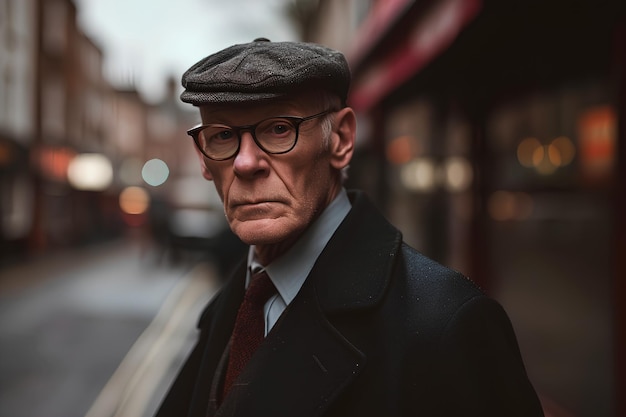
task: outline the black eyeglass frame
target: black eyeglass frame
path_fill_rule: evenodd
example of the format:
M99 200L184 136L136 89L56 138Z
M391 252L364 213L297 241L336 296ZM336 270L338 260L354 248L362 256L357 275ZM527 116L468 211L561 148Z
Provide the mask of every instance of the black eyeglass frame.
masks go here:
M222 161L230 159L234 157L238 154L241 145L242 133L246 131L250 132L251 136L258 147L266 153L271 155L284 154L290 152L296 146L299 136L299 131L300 125L304 122L327 115L336 111L332 109L328 109L310 116L303 117L295 116L275 116L264 119L254 124L239 126L232 126L216 123L207 124L205 125L201 124L187 130L187 134L193 138L195 144L202 154L208 158L215 161ZM273 152L266 149L258 140L255 133L257 127L263 123L273 119L284 119L290 122L293 126L295 130L295 137L291 146L287 149L283 151ZM216 158L207 154L200 143L199 136L201 131L212 126L221 126L232 130L236 135L238 140L236 148L230 156L222 158Z

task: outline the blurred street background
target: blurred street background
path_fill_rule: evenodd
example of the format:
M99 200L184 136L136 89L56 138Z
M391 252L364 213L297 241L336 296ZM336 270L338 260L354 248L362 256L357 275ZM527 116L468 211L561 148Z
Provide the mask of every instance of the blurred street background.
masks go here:
M152 414L193 342L193 329L202 307L216 290L215 273L208 264L197 261L192 264L163 265L149 248L142 248L127 240L120 240L90 247L59 251L25 264L21 263L0 272L0 415L5 416L148 416Z
M357 148L347 186L365 190L414 247L429 256L464 273L505 306L514 324L529 375L549 417L626 417L626 63L626 3L621 0L287 0L182 0L178 2L135 0L0 0L0 417L149 417L193 342L196 318L245 249L227 228L214 187L201 177L193 144L184 132L200 120L196 110L179 102L181 73L196 61L225 47L264 36L274 41L301 40L326 44L345 53L354 74L349 102L359 117Z

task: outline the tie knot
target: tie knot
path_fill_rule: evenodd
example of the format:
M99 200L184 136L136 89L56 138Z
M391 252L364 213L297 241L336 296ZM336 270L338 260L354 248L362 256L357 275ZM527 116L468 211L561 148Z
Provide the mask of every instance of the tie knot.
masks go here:
M254 305L263 305L277 290L265 270L261 270L260 272L252 273L250 283L243 299Z

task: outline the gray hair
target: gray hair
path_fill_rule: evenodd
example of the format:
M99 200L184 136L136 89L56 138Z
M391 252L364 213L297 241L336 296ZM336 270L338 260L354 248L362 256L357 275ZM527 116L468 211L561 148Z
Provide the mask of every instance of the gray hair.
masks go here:
M322 132L322 139L324 147L327 149L331 146L331 137L334 127L335 120L333 112L324 116L320 121L320 125ZM320 92L320 98L321 108L326 109L340 110L342 108L340 99L335 95L324 92ZM345 166L341 171L341 184L345 183L348 178L348 172L349 166Z

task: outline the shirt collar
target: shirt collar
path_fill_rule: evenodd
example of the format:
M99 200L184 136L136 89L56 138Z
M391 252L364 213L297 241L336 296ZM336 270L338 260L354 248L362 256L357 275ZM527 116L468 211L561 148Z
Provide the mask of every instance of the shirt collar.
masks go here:
M319 256L338 227L350 210L351 206L346 190L342 188L336 198L329 204L316 221L312 223L302 236L298 240L287 252L267 266L266 270L280 295L287 305L294 299ZM251 246L248 257L249 270L261 266L254 258L254 246Z

